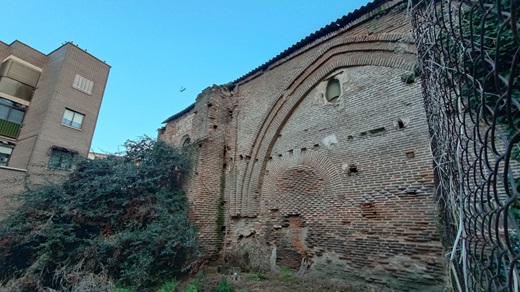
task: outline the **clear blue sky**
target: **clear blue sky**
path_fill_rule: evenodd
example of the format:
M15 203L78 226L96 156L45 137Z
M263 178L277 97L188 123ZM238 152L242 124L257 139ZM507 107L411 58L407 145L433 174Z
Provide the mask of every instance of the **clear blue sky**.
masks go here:
M87 1L7 0L2 2L2 19L3 27L0 31L0 40L7 43L19 40L46 54L68 41L73 42L112 66L91 150L98 152L115 152L124 141L146 134L155 138L163 120L191 104L203 89L214 84L224 84L234 80L259 66L308 35L335 20L369 2L365 0L270 0L256 1L252 0L140 1L91 0ZM179 91L181 87L187 88L183 93Z

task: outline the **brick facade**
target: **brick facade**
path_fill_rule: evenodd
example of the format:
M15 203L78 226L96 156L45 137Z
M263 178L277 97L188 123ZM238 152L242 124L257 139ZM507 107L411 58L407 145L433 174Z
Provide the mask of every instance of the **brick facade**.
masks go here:
M261 269L300 268L307 262L311 273L342 281L381 284L403 291L410 290L441 291L443 286L444 268L440 235L436 227L437 221L432 163L429 150L429 138L419 82L408 84L400 77L411 74L416 63L415 48L403 1L380 1L362 12L347 15L348 23L313 39L309 43L225 86L214 86L202 92L193 106L167 120L165 127L160 130L159 138L179 146L189 137L196 167L186 187L194 221L198 225L200 237L208 252L223 251L228 257ZM327 84L332 78L339 81L341 92L340 97L330 103L326 98ZM224 223L218 218L225 210Z

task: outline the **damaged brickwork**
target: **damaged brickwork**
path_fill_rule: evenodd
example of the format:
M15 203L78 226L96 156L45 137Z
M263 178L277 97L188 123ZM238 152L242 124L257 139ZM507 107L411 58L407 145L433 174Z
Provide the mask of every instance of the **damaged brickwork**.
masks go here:
M285 57L281 57L225 86L212 86L201 93L194 104L182 112L169 118L159 133L159 139L191 149L197 166L186 187L191 207L192 218L199 230L199 235L209 254L222 250L226 257L255 268L276 270L285 267L336 280L384 285L402 291L410 290L442 291L445 272L441 240L437 225L437 209L434 197L434 180L426 120L419 81L402 80L402 76L411 75L416 65L415 48L404 1L378 1L369 7L347 16L348 22L341 27L314 39ZM339 95L331 97L329 91L331 79L339 82ZM217 225L220 207L226 211L222 226Z

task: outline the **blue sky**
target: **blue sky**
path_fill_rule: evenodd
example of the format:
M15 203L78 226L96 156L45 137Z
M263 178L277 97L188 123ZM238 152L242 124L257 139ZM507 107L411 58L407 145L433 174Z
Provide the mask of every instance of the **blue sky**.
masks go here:
M92 0L86 1L9 0L2 4L4 29L0 30L0 40L9 43L17 39L46 54L70 40L112 66L91 150L98 152L114 152L128 139L134 139L145 134L154 137L165 119L188 106L203 89L214 84L224 84L234 80L257 67L316 30L369 2L357 0L350 1L342 0L280 0L248 1L244 0L154 1L136 1ZM181 86L187 89L180 93Z

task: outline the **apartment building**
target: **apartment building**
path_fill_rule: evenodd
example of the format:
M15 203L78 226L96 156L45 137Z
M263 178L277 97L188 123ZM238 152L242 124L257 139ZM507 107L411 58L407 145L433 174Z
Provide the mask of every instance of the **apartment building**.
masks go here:
M0 217L3 210L10 209L7 196L18 193L30 185L44 183L53 177L65 174L71 169L74 159L79 156L87 157L94 132L109 72L110 66L71 42L65 43L50 53L45 54L19 41L8 44L0 42L0 138Z

